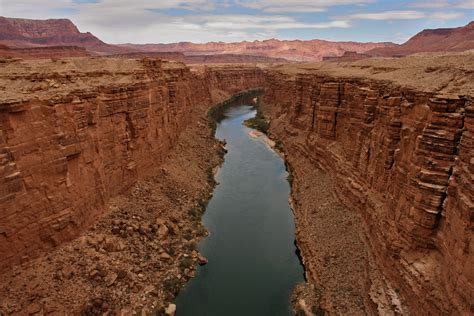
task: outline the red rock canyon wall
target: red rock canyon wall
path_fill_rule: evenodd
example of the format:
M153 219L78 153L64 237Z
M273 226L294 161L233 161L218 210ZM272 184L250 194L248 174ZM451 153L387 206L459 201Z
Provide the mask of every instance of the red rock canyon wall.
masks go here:
M23 86L35 84L30 90L41 92L54 91L44 96L35 97L33 93L4 99L0 105L0 249L0 267L4 268L22 259L26 260L77 236L82 230L88 227L103 213L110 198L125 190L165 159L181 132L191 120L190 108L199 104L212 105L214 101L212 95L217 90L231 93L262 85L262 72L257 69L227 69L217 73L212 71L192 72L182 64L164 64L154 61L145 61L138 70L119 70L118 77L106 71L87 71L39 72L9 77ZM89 80L98 80L99 84L90 81L87 86L64 92L54 92L56 88L74 85L85 77ZM116 68L126 65L127 61L120 61ZM49 88L40 88L45 82L49 82ZM118 82L127 76L132 77L124 82Z
M269 73L269 84L265 98L266 111L272 118L271 131L276 138L282 140L289 155L296 151L302 152L334 178L337 185L339 198L350 208L359 210L365 220L369 239L383 269L395 282L413 311L449 314L457 310L458 314L472 312L474 297L474 262L472 236L474 186L472 178L474 162L472 154L474 145L474 101L468 97L444 97L397 86L386 82L347 78L338 79L328 76L313 74L299 74L292 78L280 73Z
M20 94L7 94L0 106L0 267L4 268L23 259L34 256L75 237L103 213L110 197L122 192L162 161L192 117L189 108L197 104L212 105L230 93L266 85L265 111L271 119L271 133L283 142L286 153L301 152L335 179L340 199L351 209L357 209L364 217L371 245L383 271L394 281L413 310L435 313L470 312L474 298L474 262L472 236L473 192L474 102L470 96L447 97L402 87L386 81L335 77L319 74L298 74L292 77L277 71L250 67L186 67L182 64L145 60L140 62L106 58L57 62L51 72L51 61L41 61L37 69L27 62L20 62L21 71L8 64L0 79Z

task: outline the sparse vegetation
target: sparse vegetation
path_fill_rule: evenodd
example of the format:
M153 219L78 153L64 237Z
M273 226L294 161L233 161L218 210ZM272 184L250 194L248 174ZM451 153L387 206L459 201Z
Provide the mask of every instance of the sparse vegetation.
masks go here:
M245 125L251 128L253 128L263 133L267 133L269 127L269 123L268 122L265 118L262 111L261 106L261 100L258 96L256 105L253 107L255 108L257 112L255 117L247 120L245 121Z
M283 146L283 142L280 140L276 140L275 145L275 149L281 152L283 152L284 148Z
M207 176L207 180L210 185L213 186L217 183L216 182L214 178L214 174L213 169L212 167L209 167L206 171Z
M287 180L289 182L290 186L291 187L293 183L294 177L293 177L291 165L286 161L285 162L285 166L288 173Z
M197 250L197 243L194 241L190 241L186 243L185 243L183 247L184 249L189 251L192 252L193 250Z
M177 277L173 276L170 277L163 282L163 286L168 292L173 294L175 296L177 295L181 287L182 283Z

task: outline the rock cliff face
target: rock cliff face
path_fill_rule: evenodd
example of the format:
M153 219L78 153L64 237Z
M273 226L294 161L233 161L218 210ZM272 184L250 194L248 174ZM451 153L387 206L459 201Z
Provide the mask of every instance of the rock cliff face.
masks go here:
M420 32L411 38L406 42L398 46L376 48L369 51L366 53L372 56L403 56L423 52L433 52L464 51L474 49L474 21L462 27L452 28L426 29Z
M135 52L131 53L128 53L110 56L114 58L120 57L121 58L156 58L170 60L187 63L188 64L213 64L236 63L281 63L288 62L287 60L280 58L273 58L261 56L231 54L207 55L188 55L178 52Z
M0 269L28 259L76 237L102 215L111 197L123 192L163 161L177 141L180 134L193 120L191 109L197 105L205 109L231 93L262 86L266 88L264 111L271 120L270 131L275 140L280 140L294 173L293 190L298 236L310 282L330 288L344 285L332 307L352 306L350 311L370 312L394 310L403 312L403 305L415 313L447 314L472 312L474 297L474 262L472 236L474 204L473 200L474 66L472 53L456 55L335 63L251 67L245 66L195 66L151 60L130 60L107 58L85 58L58 60L12 61L1 63L0 89L3 93L0 108ZM315 246L327 231L328 237L342 238L347 248L333 242L325 250ZM335 185L337 199L331 199L329 191L319 192L317 185L331 186ZM336 267L337 279L327 267ZM376 291L386 287L387 296ZM362 278L351 278L356 271ZM328 280L327 284L318 284L318 280ZM317 168L324 170L326 175L316 172ZM322 204L332 204L336 211ZM343 308L332 311L347 313Z
M472 178L473 164L473 96L444 96L398 85L391 82L350 77L332 76L320 73L300 73L291 76L282 72L270 74L265 103L272 119L271 130L274 137L283 141L285 151L290 157L300 155L308 158L314 166L324 170L335 180L338 196L348 208L358 210L364 219L369 240L379 265L406 300L412 311L437 314L462 313L472 312L474 295L474 262L472 236L474 187Z
M216 90L233 92L261 85L263 77L258 69L227 69L220 73L205 70L193 72L182 64L126 60L78 59L80 60L38 61L2 64L1 86L7 92L0 105L1 182L0 187L0 266L5 267L28 257L32 257L75 237L85 228L90 226L102 213L110 198L125 190L164 160L181 132L191 120L190 108L199 104L211 105Z
M56 46L77 46L86 48L88 51L101 54L106 53L115 53L128 52L129 50L105 43L89 32L85 33L81 33L75 25L70 20L66 19L33 20L29 19L8 18L0 16L0 43L8 46L15 47ZM50 56L54 57L53 52Z
M0 45L0 57L9 58L17 58L17 57L26 59L47 58L54 58L77 57L84 57L92 55L83 48L74 46L56 46L40 47L18 48L11 48L4 45Z
M369 43L347 42L335 42L320 40L312 40L306 41L296 40L292 41L272 39L262 41L226 43L218 42L213 42L202 44L191 43L187 42L167 44L145 44L141 45L133 44L124 44L119 46L126 48L142 51L182 52L187 55L209 55L232 54L262 56L274 58L282 58L294 61L320 61L326 56L339 56L343 55L345 51L353 51L362 53L375 48L392 47L397 46L392 43Z

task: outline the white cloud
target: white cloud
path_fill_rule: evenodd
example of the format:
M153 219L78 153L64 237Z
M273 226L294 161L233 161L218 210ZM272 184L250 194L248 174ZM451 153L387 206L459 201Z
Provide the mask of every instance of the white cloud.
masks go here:
M301 23L291 17L286 16L224 15L188 15L184 17L155 16L155 20L144 27L128 29L134 33L134 42L168 42L187 41L191 39L195 42L218 41L236 41L262 39L276 36L276 31L284 29L313 29L336 28L346 28L350 26L347 21L333 21L321 23ZM111 42L123 42L130 41L130 32L123 34L115 32L105 32L103 38Z
M415 8L436 9L473 9L474 11L474 0L451 1L445 0L432 0L430 1L418 1L411 4L410 6Z
M353 10L360 10L377 0L168 0L99 0L95 3L79 2L72 0L0 0L0 15L6 16L38 19L55 18L70 18L82 32L90 32L107 42L112 43L134 42L138 43L190 41L198 42L217 41L235 41L263 39L284 34L299 34L297 30L312 30L305 33L312 34L319 29L341 29L351 27L351 21L363 19L378 21L428 19L445 21L462 17L461 8L465 8L474 1L412 0L412 6L431 5L431 9L421 9L375 12L362 12L340 17L328 15L327 20L316 20L320 15L314 15L313 23L290 13L320 12L324 11L333 12L330 7L347 5L358 6ZM239 12L252 12L247 14L216 14L215 8L234 10L238 6ZM180 15L166 13L168 9L188 10ZM453 2L456 6L452 11L450 6ZM293 32L280 32L284 30Z
M430 13L418 11L410 10L403 10L399 11L387 11L372 13L374 12L366 13L361 13L353 14L346 17L350 19L373 20L407 20L426 19L449 20L464 17L463 13L455 12L434 12Z
M200 20L206 28L225 29L231 30L234 29L264 29L269 30L292 29L296 29L300 28L305 29L343 28L351 27L348 22L343 20L318 23L301 23L291 17L285 16L266 16L244 15L210 15L212 16L194 17L186 20L194 20L199 23Z
M322 12L328 10L326 9L333 6L348 5L357 5L371 3L375 2L375 0L265 0L247 1L241 0L236 3L244 7L261 10L268 13L295 12Z

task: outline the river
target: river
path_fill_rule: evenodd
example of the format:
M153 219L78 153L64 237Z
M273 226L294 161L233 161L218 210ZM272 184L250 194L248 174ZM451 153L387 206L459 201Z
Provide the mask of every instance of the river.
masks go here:
M182 290L176 300L178 316L231 315L291 315L290 294L295 285L304 280L304 272L297 255L294 243L295 233L294 218L288 202L290 189L283 159L265 143L262 137L256 139L248 135L252 129L243 126L244 121L255 116L256 112L251 106L241 105L229 108L225 113L225 118L217 123L216 138L226 141L227 153L223 164L216 178L218 184L203 216L203 222L211 234L201 241L198 247L200 252L209 260L208 264L197 269L197 274Z

